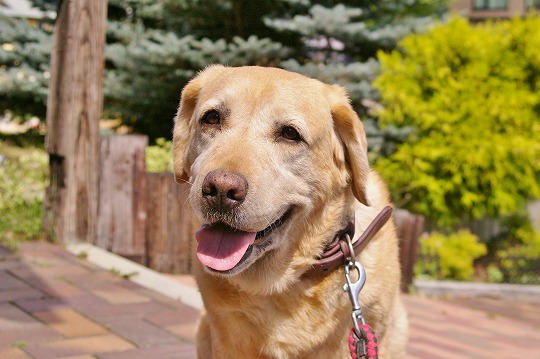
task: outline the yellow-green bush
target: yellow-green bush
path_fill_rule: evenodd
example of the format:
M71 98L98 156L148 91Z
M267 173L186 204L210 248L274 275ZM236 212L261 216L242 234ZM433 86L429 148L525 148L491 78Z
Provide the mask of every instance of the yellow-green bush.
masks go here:
M416 276L440 279L463 280L472 280L474 272L474 260L487 253L486 245L479 242L478 238L467 230L461 230L456 233L447 236L437 232L434 232L427 237L422 238L420 242L420 257L415 266L415 272Z
M505 281L512 283L527 284L540 284L540 235L529 227L518 229L516 234L521 243L499 251L498 253L500 260L500 268L504 276Z
M499 218L519 211L529 199L540 197L540 144L538 136L540 129L540 16L474 25L463 19L457 18L436 26L426 33L408 36L400 44L400 49L391 53L380 53L381 73L375 83L381 94L384 109L379 116L383 126L413 127L416 131L389 157L381 158L374 164L389 184L395 201L409 210L426 215L448 228L464 219Z
M146 150L146 167L147 171L152 172L173 172L172 144L172 141L168 141L164 138L157 138L155 146L148 146Z

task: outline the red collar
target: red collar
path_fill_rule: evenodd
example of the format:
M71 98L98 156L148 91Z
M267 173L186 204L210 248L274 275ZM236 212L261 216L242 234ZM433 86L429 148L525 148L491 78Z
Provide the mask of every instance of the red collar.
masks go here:
M327 244L323 253L318 260L308 271L303 274L303 277L312 279L326 276L346 263L346 259L350 253L346 238L347 234L352 239L354 235L355 227L353 218L343 230L339 231L331 242ZM379 230L385 225L392 215L392 207L386 206L376 217L353 245L354 253L356 257L367 245Z

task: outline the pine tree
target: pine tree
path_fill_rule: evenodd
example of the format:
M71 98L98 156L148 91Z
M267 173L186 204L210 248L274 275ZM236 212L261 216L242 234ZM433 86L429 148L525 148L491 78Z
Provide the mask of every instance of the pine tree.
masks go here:
M139 132L147 134L152 138L169 137L181 89L197 71L212 63L220 63L234 66L249 65L278 66L332 83L340 83L347 88L357 109L365 115L378 95L371 86L379 65L374 58L377 49L392 50L398 38L426 23L425 19L414 19L413 14L425 15L441 10L443 0L412 0L403 5L397 0L328 1L312 0L263 0L257 1L227 0L109 0L104 91L106 116L119 118ZM11 24L16 20L6 19L0 23L0 105L13 111L31 113L43 116L45 112L49 59L52 43L50 31L32 27L23 21L16 25ZM381 135L374 121L366 120L366 126L370 134L377 134L370 142L373 148L389 137L402 138L404 133L389 128ZM55 0L32 0L35 5L45 10L55 9Z
M50 27L41 28L32 26L25 20L8 18L0 15L0 116L9 109L13 114L25 117L32 115L44 117L46 112L47 92L49 74L50 53L52 46L52 39Z
M290 59L281 64L284 68L331 83L338 83L346 88L356 109L364 119L370 147L373 156L381 154L387 155L394 151L396 143L403 142L412 128L389 127L380 131L377 121L370 114L378 108L379 94L371 85L378 73L379 64L376 57L378 51L389 51L395 48L398 40L408 34L426 29L432 22L433 18L442 15L446 8L446 0L421 1L379 0L320 1L316 0L281 0L297 7L297 12L285 18L266 18L266 24L276 30L298 36L303 44Z
M251 8L243 9L241 20L229 11L219 11L221 7L235 9L234 1L188 1L184 2L172 1L157 2L146 0L110 0L109 4L108 45L106 49L107 68L105 82L106 111L111 115L118 113L126 121L133 124L136 130L149 135L151 139L171 136L172 120L176 112L181 89L197 71L212 63L220 63L234 66L249 65L269 65L276 64L289 53L288 49L280 43L256 35L240 36L249 31L257 24L256 15L250 23L247 11ZM198 17L206 5L210 5L206 17ZM234 26L231 22L232 17L245 26ZM211 9L216 9L215 13L211 13Z

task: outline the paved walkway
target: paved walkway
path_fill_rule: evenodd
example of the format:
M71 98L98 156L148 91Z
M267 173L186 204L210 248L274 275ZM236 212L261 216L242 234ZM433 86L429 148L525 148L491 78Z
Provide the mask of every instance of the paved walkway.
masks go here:
M80 359L195 358L194 331L198 310L126 279L117 273L105 270L54 245L34 242L24 245L15 255L0 247L0 358L63 358ZM411 332L407 359L470 358L540 358L540 300L535 303L508 303L492 299L435 300L413 296L403 296L410 316Z
M15 256L0 248L0 358L63 358L84 359L97 358L104 359L195 358L193 329L198 315L198 311L174 300L146 289L125 279L120 275L104 270L53 245L44 243L25 244Z

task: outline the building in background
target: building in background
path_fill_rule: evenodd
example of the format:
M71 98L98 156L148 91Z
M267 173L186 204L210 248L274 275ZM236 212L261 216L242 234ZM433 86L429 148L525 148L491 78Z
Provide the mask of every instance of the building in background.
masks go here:
M50 20L56 18L56 13L52 11L43 11L33 6L31 2L27 0L0 0L0 16L5 16L9 18L13 18L26 19L31 25L36 26L41 26L42 23L50 23Z
M468 18L472 21L481 21L489 19L506 19L517 16L524 16L531 11L540 12L540 0L453 0L450 5L450 11L461 15Z

